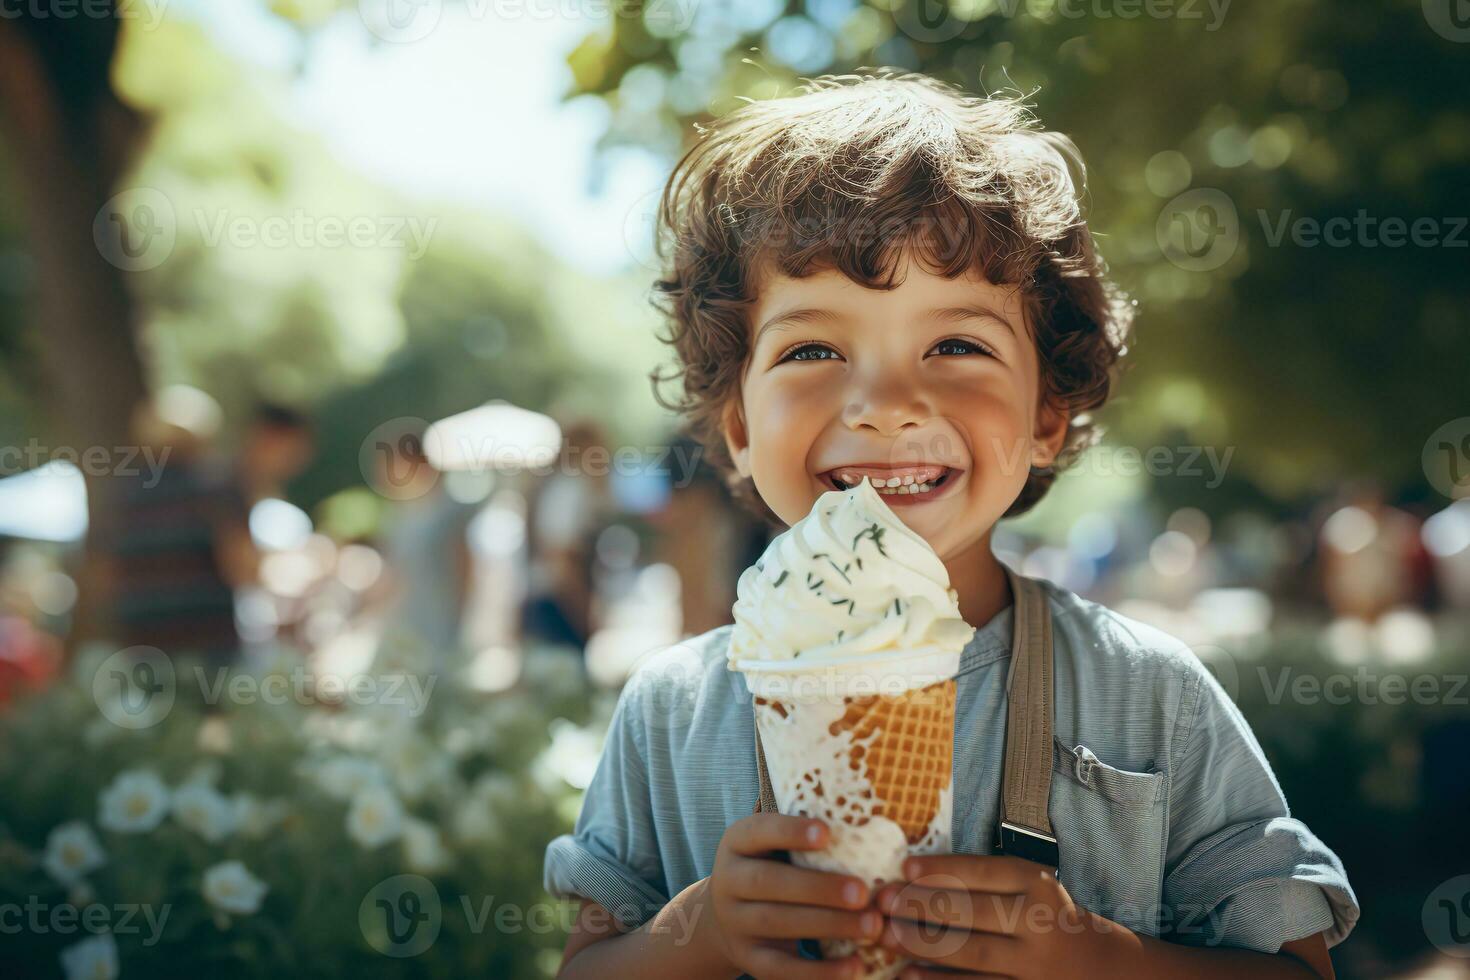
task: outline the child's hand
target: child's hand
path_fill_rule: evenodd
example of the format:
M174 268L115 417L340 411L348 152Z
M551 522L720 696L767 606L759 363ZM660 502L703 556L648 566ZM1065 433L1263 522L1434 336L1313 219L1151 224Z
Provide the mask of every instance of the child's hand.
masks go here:
M933 855L907 858L904 865L905 882L889 882L879 889L875 904L888 916L880 942L922 963L911 964L901 976L910 980L973 975L1031 978L1096 975L1106 951L1104 935L1113 923L1076 905L1049 868L1015 857L962 855ZM925 962L945 969L926 968Z
M731 966L759 978L789 978L793 980L835 980L859 976L860 964L856 955L827 961L803 960L796 954L797 940L805 938L877 941L883 917L868 906L868 886L857 877L795 867L772 856L771 851L816 850L828 844L828 830L821 820L770 813L758 813L731 823L722 838L708 884L722 953Z

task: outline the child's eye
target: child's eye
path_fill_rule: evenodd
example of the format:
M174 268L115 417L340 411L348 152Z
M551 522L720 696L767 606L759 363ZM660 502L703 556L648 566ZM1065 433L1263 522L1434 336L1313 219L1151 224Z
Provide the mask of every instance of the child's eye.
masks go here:
M836 354L835 350L825 345L808 342L799 345L793 348L780 358L777 363L782 363L789 360L826 360L826 357L807 357L801 356L804 351L824 351Z
M962 338L951 338L942 341L936 345L935 350L951 346L957 346L963 348L967 348L987 356L994 356L994 352L987 347L974 341ZM961 353L965 353L962 349Z

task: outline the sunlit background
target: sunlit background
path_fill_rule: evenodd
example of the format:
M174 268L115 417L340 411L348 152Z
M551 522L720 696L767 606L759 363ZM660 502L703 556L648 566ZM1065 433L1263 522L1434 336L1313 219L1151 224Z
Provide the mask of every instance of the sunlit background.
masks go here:
M774 533L737 509L698 448L651 396L648 373L669 360L649 298L654 198L697 122L798 89L801 77L878 65L922 70L976 92L1026 93L1045 125L1072 135L1089 163L1089 220L1115 276L1140 303L1128 374L1102 419L1107 435L1033 512L996 532L1001 559L1183 638L1215 673L1252 723L1296 815L1341 855L1364 911L1356 932L1333 953L1339 977L1470 976L1470 250L1470 28L1461 1L1133 0L649 0L244 0L75 4L30 0L0 9L0 903L5 976L354 975L552 977L570 916L540 889L543 847L574 822L619 687L644 654L729 621L735 580ZM427 942L389 935L371 909L403 897L405 874L439 898Z

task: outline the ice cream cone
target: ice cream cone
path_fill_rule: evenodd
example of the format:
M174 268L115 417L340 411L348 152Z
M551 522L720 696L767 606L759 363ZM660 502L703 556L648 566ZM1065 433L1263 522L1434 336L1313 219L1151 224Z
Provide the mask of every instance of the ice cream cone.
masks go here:
M829 842L821 850L791 852L794 865L857 876L874 888L902 878L901 865L910 854L948 853L951 846L953 734L958 664L974 629L963 621L944 564L926 541L900 521L865 477L854 489L824 493L808 516L772 541L762 558L740 576L729 655L731 669L742 671L751 694L768 776L780 813L821 818L829 829ZM864 963L866 980L890 980L909 962L878 946L817 937L827 959L857 953Z
M828 725L828 732L837 739L843 757L838 761L851 775L841 781L848 786L857 785L865 804L854 807L843 793L830 794L820 775L833 760L819 756L810 759L801 780L811 788L808 800L823 801L812 816L858 829L881 817L901 828L906 845L900 847L904 854L948 851L956 683L953 678L897 694L842 698L842 716ZM834 959L856 952L864 963L867 980L896 976L906 961L879 945L861 946L848 940L825 940L820 943L825 958ZM874 886L897 875L866 861L838 861L841 870L857 874ZM755 696L758 715L765 710L782 719L810 707ZM776 740L773 752L797 747L780 745L779 726L771 726ZM803 854L792 855L798 865L808 862ZM790 799L793 808L812 809ZM817 865L831 870L831 864L820 860ZM870 859L880 856L869 852L863 856ZM839 828L833 834L848 836Z

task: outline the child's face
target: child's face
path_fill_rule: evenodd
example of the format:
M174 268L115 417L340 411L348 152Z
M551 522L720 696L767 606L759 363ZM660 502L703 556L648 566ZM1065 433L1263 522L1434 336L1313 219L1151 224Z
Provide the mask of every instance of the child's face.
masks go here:
M868 289L832 269L797 280L776 273L765 277L750 318L755 340L739 397L725 409L726 440L739 472L752 478L764 502L789 526L807 515L821 493L834 489L832 471L863 464L939 463L954 470L936 491L918 498L884 497L904 523L922 535L943 559L957 555L986 535L1023 489L1031 465L1047 466L1061 449L1068 417L1039 404L1039 358L1022 311L1020 291L975 277L946 279L909 260L899 271L902 284L891 290Z

